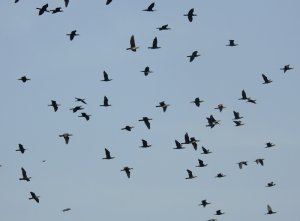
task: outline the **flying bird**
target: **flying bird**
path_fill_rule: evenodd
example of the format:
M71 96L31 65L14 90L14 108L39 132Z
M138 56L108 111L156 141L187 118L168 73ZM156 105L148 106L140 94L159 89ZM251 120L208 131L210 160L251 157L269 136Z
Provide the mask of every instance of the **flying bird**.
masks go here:
M121 128L121 130L125 130L130 131L135 127L131 126L127 126L129 125L125 126L124 128Z
M258 164L262 164L260 165L264 166L264 161L263 160L265 159L259 158L254 161L255 162Z
M109 159L113 159L116 157L112 157L109 150L106 148L105 149L105 157L101 159L106 159L111 160Z
M198 176L193 176L192 171L188 169L187 168L188 177L184 179L192 179L197 177Z
M69 1L70 0L64 0L65 6L66 7L68 7Z
M155 2L152 3L145 9L142 10L145 11L152 12L156 10L153 9L155 5Z
M223 109L226 108L223 104L219 104L218 106L213 109L218 109L221 113Z
M155 107L159 107L163 108L163 112L166 112L168 106L170 106L170 104L167 104L163 101L162 101L158 103L160 104Z
M180 144L190 144L191 143L188 133L186 132L184 136L185 141L182 143Z
M242 97L238 99L241 100L247 100L248 98L246 94L245 90L242 90Z
M104 79L100 81L107 81L105 82L110 81L113 79L109 79L108 75L106 71L103 71L103 75Z
M172 29L168 27L168 24L164 25L160 26L162 27L155 28L158 29L160 31L164 30L168 30Z
M140 71L143 72L145 76L148 76L149 73L153 73L154 72L150 70L149 66L146 66L144 70Z
M41 7L43 8L35 8L39 10L39 15L45 14L43 13L46 12L50 12L46 9L48 8L48 4L46 4Z
M213 152L210 152L210 150L205 148L205 147L202 146L202 151L204 151L200 154L209 154Z
M81 112L81 115L77 116L80 117L84 117L86 120L87 122L89 120L91 115L84 113L86 112Z
M273 181L268 183L267 183L266 187L272 187L276 185Z
M209 115L211 116L206 118L208 122L208 126L207 124L206 127L211 127L212 129L215 125L219 124L220 121L215 119L213 116L214 115Z
M153 41L152 46L148 47L150 49L158 49L162 47L157 46L158 41L156 36Z
M50 106L52 106L55 112L58 110L58 106L60 106L60 104L56 104L58 103L54 100L51 100L51 104L47 105Z
M74 111L72 112L74 113L80 110L81 110L85 109L81 106L75 106L74 108L70 108L70 110Z
M263 80L264 80L263 84L268 84L272 82L272 80L267 78L269 77L266 76L266 75L262 74Z
M248 166L247 161L241 161L237 163L240 169L242 169L243 165L247 166L247 164Z
M294 69L293 68L289 66L291 65L285 65L284 67L279 70L283 70L284 72L285 74L286 72L286 71Z
M108 99L105 95L104 97L103 104L99 106L101 106L108 107L112 105L108 103Z
M139 119L139 121L144 121L144 122L148 129L150 129L150 122L149 121L153 119L146 117L141 118L143 119Z
M85 100L85 99L75 97L75 102L80 102L84 104L87 104Z
M196 137L192 137L191 136L190 141L193 146L194 150L197 150L197 142L198 142L200 141L194 138Z
M241 126L245 124L241 121L235 120L233 121L235 124L235 126Z
M192 22L193 20L193 16L197 16L198 15L194 14L194 8L192 8L192 10L191 8L187 14L184 14L184 16L187 16L189 21Z
M70 143L69 142L70 136L73 136L73 134L68 133L64 133L60 135L59 136L59 137L63 137L65 141L66 144Z
M238 120L243 118L244 117L240 116L239 112L233 111L234 116L234 120Z
M204 167L208 165L206 164L205 164L203 160L198 159L198 163L200 163L195 167Z
M222 210L217 210L215 214L213 215L222 215L226 213L221 211Z
M19 151L23 154L24 154L26 149L24 148L22 144L18 144L19 148L20 149L16 149L15 151Z
M20 80L24 83L29 80L32 80L26 77L27 76L23 76L17 80Z
M247 102L249 102L255 104L256 104L256 100L255 100L250 97L247 98Z
M222 178L226 176L227 175L222 174L224 173L219 173L214 177L218 178Z
M53 13L51 14L60 13L58 12L63 12L62 8L60 7L58 7L52 10L49 11Z
M129 179L130 177L130 170L134 169L132 168L128 168L130 167L126 166L120 171L125 171L126 174Z
M28 198L29 200L34 199L38 204L39 202L39 197L41 196L37 196L34 192L30 192L31 196L32 197Z
M152 146L153 145L149 145L147 141L143 139L142 140L142 146L139 147L143 148L147 148Z
M66 208L62 210L62 212L66 212L71 210L71 208Z
M269 148L275 146L276 146L276 145L270 142L267 142L265 148Z
M172 149L183 149L186 147L183 147L181 143L179 141L175 140L176 147Z
M189 56L189 61L192 62L195 58L200 56L200 54L198 54L198 51L194 51L192 54L187 56L188 58Z
M197 205L202 206L205 208L207 205L212 204L206 201L208 200L205 199L200 202L202 203Z
M270 205L267 205L267 211L269 211L265 214L273 214L277 212L273 211Z
M31 177L28 177L25 169L22 167L21 169L22 173L22 177L18 179L21 180L26 180L28 183L30 181Z
M130 39L130 47L125 50L130 50L134 52L136 52L136 51L139 47L135 45L135 41L134 36L133 34Z
M225 46L231 46L229 47L237 46L239 45L235 43L234 40L229 40L229 44Z
M79 34L75 32L77 32L77 30L74 30L69 33L65 35L69 36L71 42L73 40L75 36L79 36Z
M199 104L205 101L199 99L201 98L197 97L197 98L194 99L196 100L189 102L192 103L196 103L194 104L198 107L201 105Z

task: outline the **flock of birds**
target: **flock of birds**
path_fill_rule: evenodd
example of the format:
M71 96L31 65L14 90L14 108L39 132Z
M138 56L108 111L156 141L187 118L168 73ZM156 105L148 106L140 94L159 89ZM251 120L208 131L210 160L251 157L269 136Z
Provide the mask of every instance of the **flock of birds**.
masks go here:
M83 118L87 121L91 120L92 115L82 111L87 103L85 99L76 97L75 101L80 104L68 109L74 113L80 112L79 117ZM174 149L180 150L185 148L184 145L191 144L196 152L197 151L199 140L194 137L190 137L188 133L185 133L184 138L184 142L181 142L175 139L175 145ZM38 15L42 15L46 12L52 13L54 14L63 12L62 8L58 7L54 9L48 9L48 4L46 4L38 8ZM206 127L213 128L221 123L221 121L216 119L212 114L207 117L207 123ZM241 119L243 118L238 111L233 111L233 121L236 127L239 127L244 125ZM139 48L135 41L135 36L131 35L129 42L129 46L125 49L133 52L137 52ZM245 101L252 104L256 104L256 100L247 95L245 90L242 90L240 100ZM183 15L187 17L189 22L193 22L193 19L196 15L193 8ZM20 180L29 182L31 178L27 174L26 170L22 167ZM164 101L160 101L156 106L158 108L162 108L163 112L167 112L167 110L170 105ZM108 148L104 148L104 152L105 156L101 159L107 160L111 160L115 158L110 152ZM52 107L55 113L59 110L60 103L52 99L51 102L48 106ZM152 118L144 117L138 121L143 122L150 131ZM69 143L72 133L63 133L58 136L64 139L65 144ZM189 62L192 62L201 55L195 50L192 54L187 56ZM158 39L155 37L151 46L147 47L150 49L158 49L162 48L158 44ZM125 173L128 178L130 178L132 168L128 166L125 166L120 170ZM102 107L110 107L111 105L107 96L104 96L102 104L99 105ZM79 35L75 29L69 33L66 34L69 38L71 42L75 37ZM30 192L29 200L34 200L38 203L40 202L39 197L34 192ZM151 12L155 11L155 3L153 2L142 11ZM272 80L268 78L265 74L262 74L262 84L268 84L272 83ZM196 107L200 107L200 103L205 102L198 97L189 102L195 104ZM193 179L197 177L193 173L191 169L186 169L188 176L184 179ZM107 82L112 81L106 71L103 71L103 79L100 81ZM142 139L142 143L141 148L149 148L152 146L146 140ZM203 160L198 159L198 164L195 166L200 168L208 166ZM24 154L26 150L22 144L19 144L16 150L22 154ZM241 161L237 163L239 169L242 169L243 167L248 165L248 161ZM148 66L144 70L140 71L147 77L152 72ZM226 46L231 47L235 47L239 45L234 40L229 40L229 42ZM157 28L160 31L164 31L172 29L168 25L164 25ZM280 69L285 73L288 71L293 69L290 65L286 65ZM201 146L202 152L204 155L213 153L211 151L203 146ZM128 125L119 128L122 130L130 131L135 127L133 126ZM264 166L264 158L259 158L254 160L255 163ZM271 207L270 205L267 205L267 214L272 214L277 213ZM28 76L23 76L18 79L24 83L31 80ZM204 198L199 205L205 207L212 203L205 200ZM221 112L226 108L223 104L219 104L215 109ZM265 148L270 148L276 145L270 141L265 144ZM272 181L266 184L266 187L272 187L277 185ZM222 215L226 213L221 210L216 210L215 215ZM226 177L226 175L222 173L218 173L215 177L220 178ZM66 208L61 211L65 212L71 210L71 208ZM68 8L69 0L64 0L65 4ZM105 1L107 6L113 1L112 0ZM216 221L216 219L211 219L208 221ZM20 0L15 0L16 4Z

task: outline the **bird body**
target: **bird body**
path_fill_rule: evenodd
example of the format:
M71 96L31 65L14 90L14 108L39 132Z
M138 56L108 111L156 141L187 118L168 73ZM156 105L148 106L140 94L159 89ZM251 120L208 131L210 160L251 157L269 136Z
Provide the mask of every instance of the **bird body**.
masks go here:
M234 120L238 120L243 118L244 117L240 116L239 112L233 111L234 116Z
M71 210L71 208L66 208L62 210L62 212L66 212Z
M222 215L226 213L221 211L222 210L217 210L215 214L216 215Z
M17 80L20 80L24 83L29 80L32 80L26 77L27 76L23 76Z
M266 184L268 185L265 187L272 187L276 185L273 181Z
M276 145L270 142L267 142L265 148L270 148L274 146L276 146Z
M168 30L172 29L168 27L168 24L164 25L161 25L163 26L156 28L160 31L164 30Z
M225 46L235 47L233 46L237 46L239 45L235 43L234 40L229 40L229 44Z
M221 178L227 176L222 173L219 173L214 177L219 178Z

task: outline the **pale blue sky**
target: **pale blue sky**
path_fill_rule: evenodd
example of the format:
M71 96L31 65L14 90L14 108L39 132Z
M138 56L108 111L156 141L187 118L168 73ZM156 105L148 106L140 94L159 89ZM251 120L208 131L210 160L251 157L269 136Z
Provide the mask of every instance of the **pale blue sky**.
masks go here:
M63 7L64 13L38 15L36 8L48 2L21 0L16 4L12 1L0 1L0 61L1 138L0 143L0 220L6 221L23 220L65 221L94 220L174 220L207 220L216 217L219 221L242 220L270 220L275 221L296 219L299 200L298 158L299 154L299 82L300 32L298 27L300 2L296 0L210 1L155 1L155 12L142 12L152 1L126 0L113 0L109 6L105 6L105 0L73 1L65 8L62 0L49 0L49 8ZM186 132L200 140L198 147L205 146L214 153L204 156L200 148L196 151L189 144L185 150L174 150L176 139L182 142ZM84 112L92 115L89 122L68 110L77 105L75 97L87 98ZM212 114L222 123L212 129L206 127L206 117ZM257 105L238 100L243 89L253 98L257 99ZM135 53L126 50L132 33L140 49ZM244 126L234 127L232 110L240 112ZM31 182L19 181L22 166L32 178ZM195 8L196 16L191 24L184 15L190 8ZM65 132L74 134L67 146L58 135ZM41 196L39 204L28 200L30 190ZM109 161L101 160L107 147L116 158ZM134 167L130 180L120 170L125 166ZM163 48L156 50L148 50L154 37L158 37L158 45ZM186 56L196 50L202 55L190 63ZM165 113L159 108L155 107L161 100L171 105ZM139 119L144 116L152 118L150 131ZM197 97L206 101L198 108L189 102ZM75 29L80 34L71 42L66 34ZM56 113L48 105L54 99L61 105ZM148 149L139 148L142 139L146 139L153 146ZM267 203L278 213L265 217ZM23 155L15 150L20 142L28 149ZM266 74L274 82L263 86L262 73ZM107 108L100 107L106 94L112 106ZM146 77L141 72L147 65L155 72ZM101 82L103 69L114 81ZM156 28L168 23L172 30L159 32ZM198 157L209 165L204 168L196 168ZM197 178L188 181L186 169L191 169ZM288 64L295 68L285 74L279 69ZM248 166L240 170L236 163L242 160L248 161ZM253 162L257 158L265 158L265 167L260 166ZM203 198L213 203L204 208L198 206ZM237 47L225 47L229 39L236 39ZM227 107L220 113L214 109L221 102ZM120 129L127 125L136 126L131 133ZM31 81L23 83L17 79L25 74ZM218 208L227 213L220 217L213 215ZM277 146L270 149L263 148L269 140ZM226 178L216 179L215 175L220 172L227 174ZM269 181L274 181L277 185L271 188L264 188ZM68 213L61 213L65 207L73 208Z

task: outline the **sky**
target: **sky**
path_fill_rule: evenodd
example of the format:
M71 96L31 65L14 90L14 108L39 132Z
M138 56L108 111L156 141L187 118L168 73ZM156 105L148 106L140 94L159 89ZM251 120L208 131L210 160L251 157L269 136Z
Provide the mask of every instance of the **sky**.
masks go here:
M104 219L110 221L121 220L206 220L214 218L220 221L239 220L272 220L295 219L298 213L300 180L298 175L299 137L299 103L296 97L300 93L298 72L300 52L300 32L298 28L300 2L295 0L211 1L155 1L154 12L141 11L151 5L151 1L132 0L128 1L113 0L110 5L105 5L106 0L71 1L66 9L62 0L40 1L0 1L0 61L1 138L0 143L0 220L44 220L71 221ZM175 150L175 139L183 143L185 132L199 140L197 152L189 143L184 150ZM47 3L50 9L62 7L63 13L38 15L37 8ZM92 115L88 122L68 109L81 104L85 112ZM234 110L240 112L244 126L236 127L232 121ZM221 122L213 128L206 127L206 117L212 115ZM131 34L135 36L136 45L140 47L136 52L127 50ZM244 89L249 97L257 100L254 104L239 100ZM143 117L152 118L150 131L139 120ZM67 145L59 135L66 132L74 134ZM184 16L192 7L196 15L192 23ZM30 182L20 181L22 166L26 169ZM114 160L103 160L104 148L109 149ZM40 196L40 204L29 199L31 190ZM161 100L170 105L165 113L157 106ZM187 56L196 50L201 54L191 63ZM76 29L79 34L71 42L66 34ZM53 99L61 105L56 113L49 105ZM155 36L161 49L149 50ZM104 69L113 80L109 82L101 81ZM111 107L100 107L104 96L108 97ZM274 81L270 84L263 84L262 72ZM198 107L191 103L197 96L205 101ZM130 180L122 170L125 166L132 167ZM196 167L199 158L209 165L201 169ZM147 65L154 72L145 77L142 72ZM76 103L74 97L85 98L88 105ZM268 203L277 214L265 215ZM20 143L27 149L24 154L15 151ZM186 180L188 168L198 178ZM155 28L169 24L170 30L161 32ZM201 145L211 150L212 154L202 155ZM151 148L140 148L142 139L147 140ZM237 161L248 161L248 165L239 170ZM227 47L229 39L234 39L238 47ZM279 69L288 64L295 69L284 72ZM32 80L25 83L16 80L25 75ZM204 199L212 203L205 208L198 205ZM264 158L264 166L258 165L253 161L258 158ZM125 125L135 126L131 132L121 130ZM226 108L221 113L214 108L223 103ZM265 143L270 141L277 146L265 149ZM213 215L218 208L226 213L221 216ZM216 179L217 173L224 173L227 177ZM266 184L273 181L277 184L267 189ZM62 213L63 208L71 208L69 212Z

